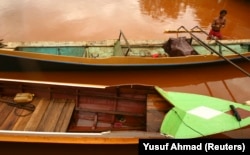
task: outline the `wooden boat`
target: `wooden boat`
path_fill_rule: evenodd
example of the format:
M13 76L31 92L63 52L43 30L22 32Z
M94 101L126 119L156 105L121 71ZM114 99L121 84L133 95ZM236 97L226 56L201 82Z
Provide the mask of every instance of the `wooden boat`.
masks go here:
M170 107L162 97L157 92L153 86L134 84L111 86L103 86L46 82L4 79L0 79L0 111L1 115L0 120L0 141L29 142L61 143L90 144L137 144L140 138L167 138L161 135L159 131L162 119Z
M180 100L186 108L188 105L183 102L187 98L183 97L175 102L172 102L179 98L180 94L173 92L173 96L169 97L164 90L156 86L145 85L141 84L131 84L108 86L104 86L62 83L5 79L0 79L0 137L1 141L10 142L29 142L50 143L81 144L138 144L139 139L160 139L173 138L168 136L166 128L175 126L177 129L181 123L175 119L169 123L165 123L170 112L180 107ZM203 137L245 127L250 124L249 116L248 112L248 118L244 118L244 122L242 126L226 127L223 131L218 127L212 132L206 133L204 128ZM214 100L220 109L230 111L228 105L220 105L221 101ZM192 101L197 102L201 99L194 94L189 94L188 97L193 97ZM227 114L231 122L238 122L233 114ZM235 105L236 108L243 108L237 104L229 101L223 101ZM186 127L180 132L185 133ZM223 122L225 119L217 118ZM244 107L249 112L250 108ZM208 100L204 96L202 100ZM205 106L202 103L196 105ZM196 125L191 127L198 128Z
M127 68L131 69L136 68L167 67L197 65L222 62L227 63L231 63L237 60L250 61L250 40L223 40L218 43L218 41L210 40L202 41L202 44L196 40L197 38L193 37L189 38L189 46L180 47L184 49L191 48L196 52L188 52L184 51L176 52L174 55L169 53L164 46L165 46L170 39L177 39L182 37L175 38L171 38L167 40L127 40L122 31L117 39L103 41L71 42L11 42L1 43L6 45L0 49L0 70L18 70L22 71L35 70L44 70L48 71L61 70L65 71L70 70L99 69L118 69Z

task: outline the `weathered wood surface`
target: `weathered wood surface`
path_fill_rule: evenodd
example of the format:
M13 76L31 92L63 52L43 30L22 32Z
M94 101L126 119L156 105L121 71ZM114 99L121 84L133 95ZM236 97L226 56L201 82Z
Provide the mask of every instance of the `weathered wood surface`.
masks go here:
M43 98L36 98L30 103L32 104L36 107L34 111L28 115L25 115L29 112L28 111L7 105L6 103L0 102L0 110L1 114L0 121L0 129L3 130L7 130L30 131L43 131L52 132L57 131L64 132L67 130L69 122L75 106L75 102L72 100L53 99L51 100Z
M170 106L167 102L167 101L163 99L160 95L156 94L150 94L148 95L147 112L147 131L152 132L159 132L162 121L164 117L167 112L171 107Z

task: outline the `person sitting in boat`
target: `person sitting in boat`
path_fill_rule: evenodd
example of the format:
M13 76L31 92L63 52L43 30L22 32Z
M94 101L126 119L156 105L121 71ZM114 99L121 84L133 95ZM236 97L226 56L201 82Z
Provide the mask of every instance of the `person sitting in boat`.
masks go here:
M221 28L224 28L226 24L226 20L225 16L227 15L227 10L221 10L219 16L220 17L215 18L212 23L210 33L209 31L209 35L208 39L223 39L221 32L220 33Z

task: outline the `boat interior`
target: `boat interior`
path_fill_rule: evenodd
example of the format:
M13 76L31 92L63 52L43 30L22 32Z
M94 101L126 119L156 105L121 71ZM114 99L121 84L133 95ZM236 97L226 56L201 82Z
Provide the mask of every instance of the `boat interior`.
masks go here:
M35 83L24 83L9 81L0 81L0 111L1 115L0 120L0 129L3 130L29 131L54 132L93 132L116 131L134 131L159 132L162 120L166 113L172 106L158 94L152 86L136 85L127 85L104 87L105 88L85 87L69 86Z
M199 32L205 35L209 35L204 31L200 27L196 26L190 30L186 29L183 25L176 30L177 36L176 38L170 38L164 41L160 40L144 40L140 41L132 40L128 40L124 33L120 31L118 39L102 41L96 41L82 42L74 44L70 43L59 44L55 42L53 43L36 43L25 43L9 45L4 46L1 40L1 47L8 48L18 51L33 52L45 54L51 54L55 55L68 56L90 58L105 58L115 56L150 57L173 57L193 55L206 55L215 54L224 56L227 55L237 54L239 55L250 51L250 41L248 40L242 42L222 40L223 41L215 40L206 40L206 41L199 39L195 33ZM184 30L185 33L190 35L190 37L180 36L179 33Z

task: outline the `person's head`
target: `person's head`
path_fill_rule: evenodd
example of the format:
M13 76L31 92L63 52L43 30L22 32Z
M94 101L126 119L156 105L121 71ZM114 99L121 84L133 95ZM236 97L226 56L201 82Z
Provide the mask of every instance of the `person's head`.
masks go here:
M224 9L220 11L220 16L225 16L227 14L227 10L224 10Z

